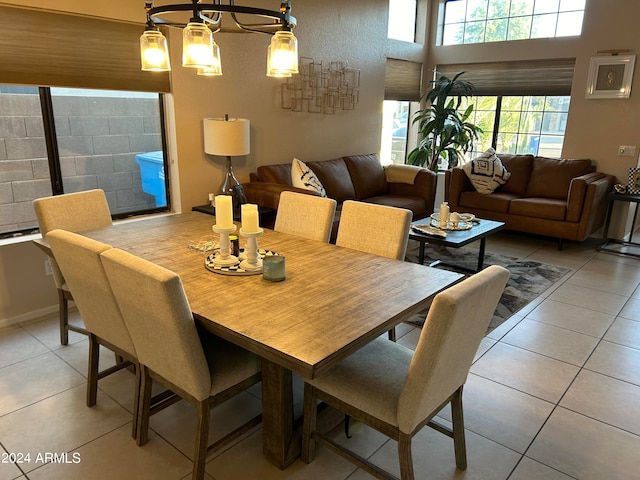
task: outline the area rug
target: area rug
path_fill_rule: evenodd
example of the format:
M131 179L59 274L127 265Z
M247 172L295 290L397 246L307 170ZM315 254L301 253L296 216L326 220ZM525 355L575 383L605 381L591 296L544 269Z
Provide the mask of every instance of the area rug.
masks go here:
M571 269L527 260L520 260L514 257L505 256L493 253L485 253L484 265L499 265L509 269L510 277L489 326L487 333L496 328L515 313L520 310L563 277ZM426 244L425 249L425 257L424 264L428 265L437 260L475 270L477 267L478 253L477 249L463 247L459 249ZM406 258L410 262L418 263L419 246L417 242L409 241ZM418 326L422 326L426 315L426 311L409 318L408 322ZM471 275L470 274L454 267L441 265L437 267Z

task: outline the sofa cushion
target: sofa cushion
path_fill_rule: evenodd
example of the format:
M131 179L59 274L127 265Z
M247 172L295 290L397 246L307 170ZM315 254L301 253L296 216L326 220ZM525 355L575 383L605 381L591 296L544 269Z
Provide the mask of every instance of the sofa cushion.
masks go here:
M564 221L566 216L566 201L547 198L521 198L510 201L509 212L510 214L530 217Z
M530 178L533 160L534 156L529 154L523 155L499 154L498 155L503 165L511 174L506 184L502 185L498 190L505 193L511 193L521 195L525 195L527 190L527 185Z
M492 194L497 187L505 184L511 175L504 167L493 148L489 148L488 150L463 165L463 169L474 187L479 193L486 194Z
M475 191L463 191L460 195L458 208L459 207L474 209L478 209L498 212L507 213L509 208L509 204L513 199L519 197L513 194L495 192L490 195L482 194Z
M575 160L557 159L545 157L535 157L533 160L531 175L527 188L527 197L533 197L550 198L566 200L568 193L571 180L575 177L593 172L595 168L588 159Z
M286 164L270 165L262 165L257 168L257 173L259 178L262 182L282 184L292 186L291 169L291 162Z
M351 200L355 199L355 190L346 164L343 158L338 158L332 160L309 162L306 164L311 168L323 185L328 197L335 199L339 204L347 200Z
M292 185L295 187L304 189L316 192L319 196L324 197L328 196L322 184L313 171L303 162L296 158L294 158L292 162L291 173Z
M347 156L343 157L349 171L355 192L355 198L359 200L366 198L388 194L388 186L384 170L376 154L369 154L367 155Z
M364 202L406 209L412 211L414 215L414 220L426 210L425 199L420 197L408 196L385 195L383 196L378 196L361 199Z

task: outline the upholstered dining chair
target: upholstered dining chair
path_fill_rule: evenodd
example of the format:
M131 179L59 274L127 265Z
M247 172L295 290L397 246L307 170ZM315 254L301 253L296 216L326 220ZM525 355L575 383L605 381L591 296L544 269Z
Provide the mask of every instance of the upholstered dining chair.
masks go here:
M509 277L508 270L499 266L491 266L436 295L428 313L415 352L394 342L378 338L347 358L324 375L305 382L302 460L308 463L314 459L316 441L343 456L376 477L392 479L397 478L351 452L316 430L317 400L321 400L355 418L397 441L401 480L414 480L411 445L412 437L427 425L453 438L457 468L465 470L467 466L462 401L462 391L474 357ZM433 421L433 417L450 402L452 411L452 429Z
M33 206L42 236L46 239L48 232L55 229L62 229L75 232L108 226L112 224L112 219L104 191L97 189L87 191L40 198L33 201ZM55 258L50 259L54 280L58 291L60 332L60 341L62 345L68 345L68 332L73 331L86 334L86 329L68 323L68 302L74 299L57 264Z
M92 406L96 404L98 380L125 367L137 363L135 348L110 287L109 281L102 265L100 254L112 248L111 246L65 230L55 229L46 235L59 267L74 298L75 302L87 328L89 340L89 354L87 388L87 406ZM99 373L99 361L100 345L104 346L126 360ZM138 386L136 384L134 402L134 425L137 419Z
M407 248L408 239L412 217L412 212L406 209L362 202L348 200L343 203L336 241L336 245L399 260L404 260ZM389 333L389 339L396 341L396 332L394 327Z
M280 195L274 230L281 232L304 237L329 243L337 202L333 199L287 191L283 191Z
M165 386L196 407L198 413L193 472L193 479L204 479L205 460L208 455L262 422L261 415L256 416L219 440L208 446L210 410L235 395L261 380L261 364L257 356L213 335L199 335L180 277L174 272L118 249L112 249L102 252L102 261L113 291L134 343L138 357L141 383L137 441L138 445L144 445L148 439L151 387L154 380Z

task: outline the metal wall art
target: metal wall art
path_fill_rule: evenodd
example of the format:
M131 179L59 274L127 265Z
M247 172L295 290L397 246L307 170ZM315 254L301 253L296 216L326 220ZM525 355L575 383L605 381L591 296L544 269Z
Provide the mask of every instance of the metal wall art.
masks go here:
M299 68L301 73L287 78L285 83L281 84L281 105L283 109L301 112L306 110L310 113L333 114L340 110L353 110L359 99L360 70L348 67L347 62L338 61L325 63L315 61L311 58L301 57Z

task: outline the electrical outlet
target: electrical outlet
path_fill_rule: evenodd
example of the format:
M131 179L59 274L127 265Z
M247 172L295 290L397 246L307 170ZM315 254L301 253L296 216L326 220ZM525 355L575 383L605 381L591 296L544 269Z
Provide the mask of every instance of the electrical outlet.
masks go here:
M629 157L635 156L636 147L635 146L625 145L620 145L618 148L618 156L631 156Z
M49 276L52 275L53 275L50 259L48 259L48 258L44 260L44 265L45 275Z

